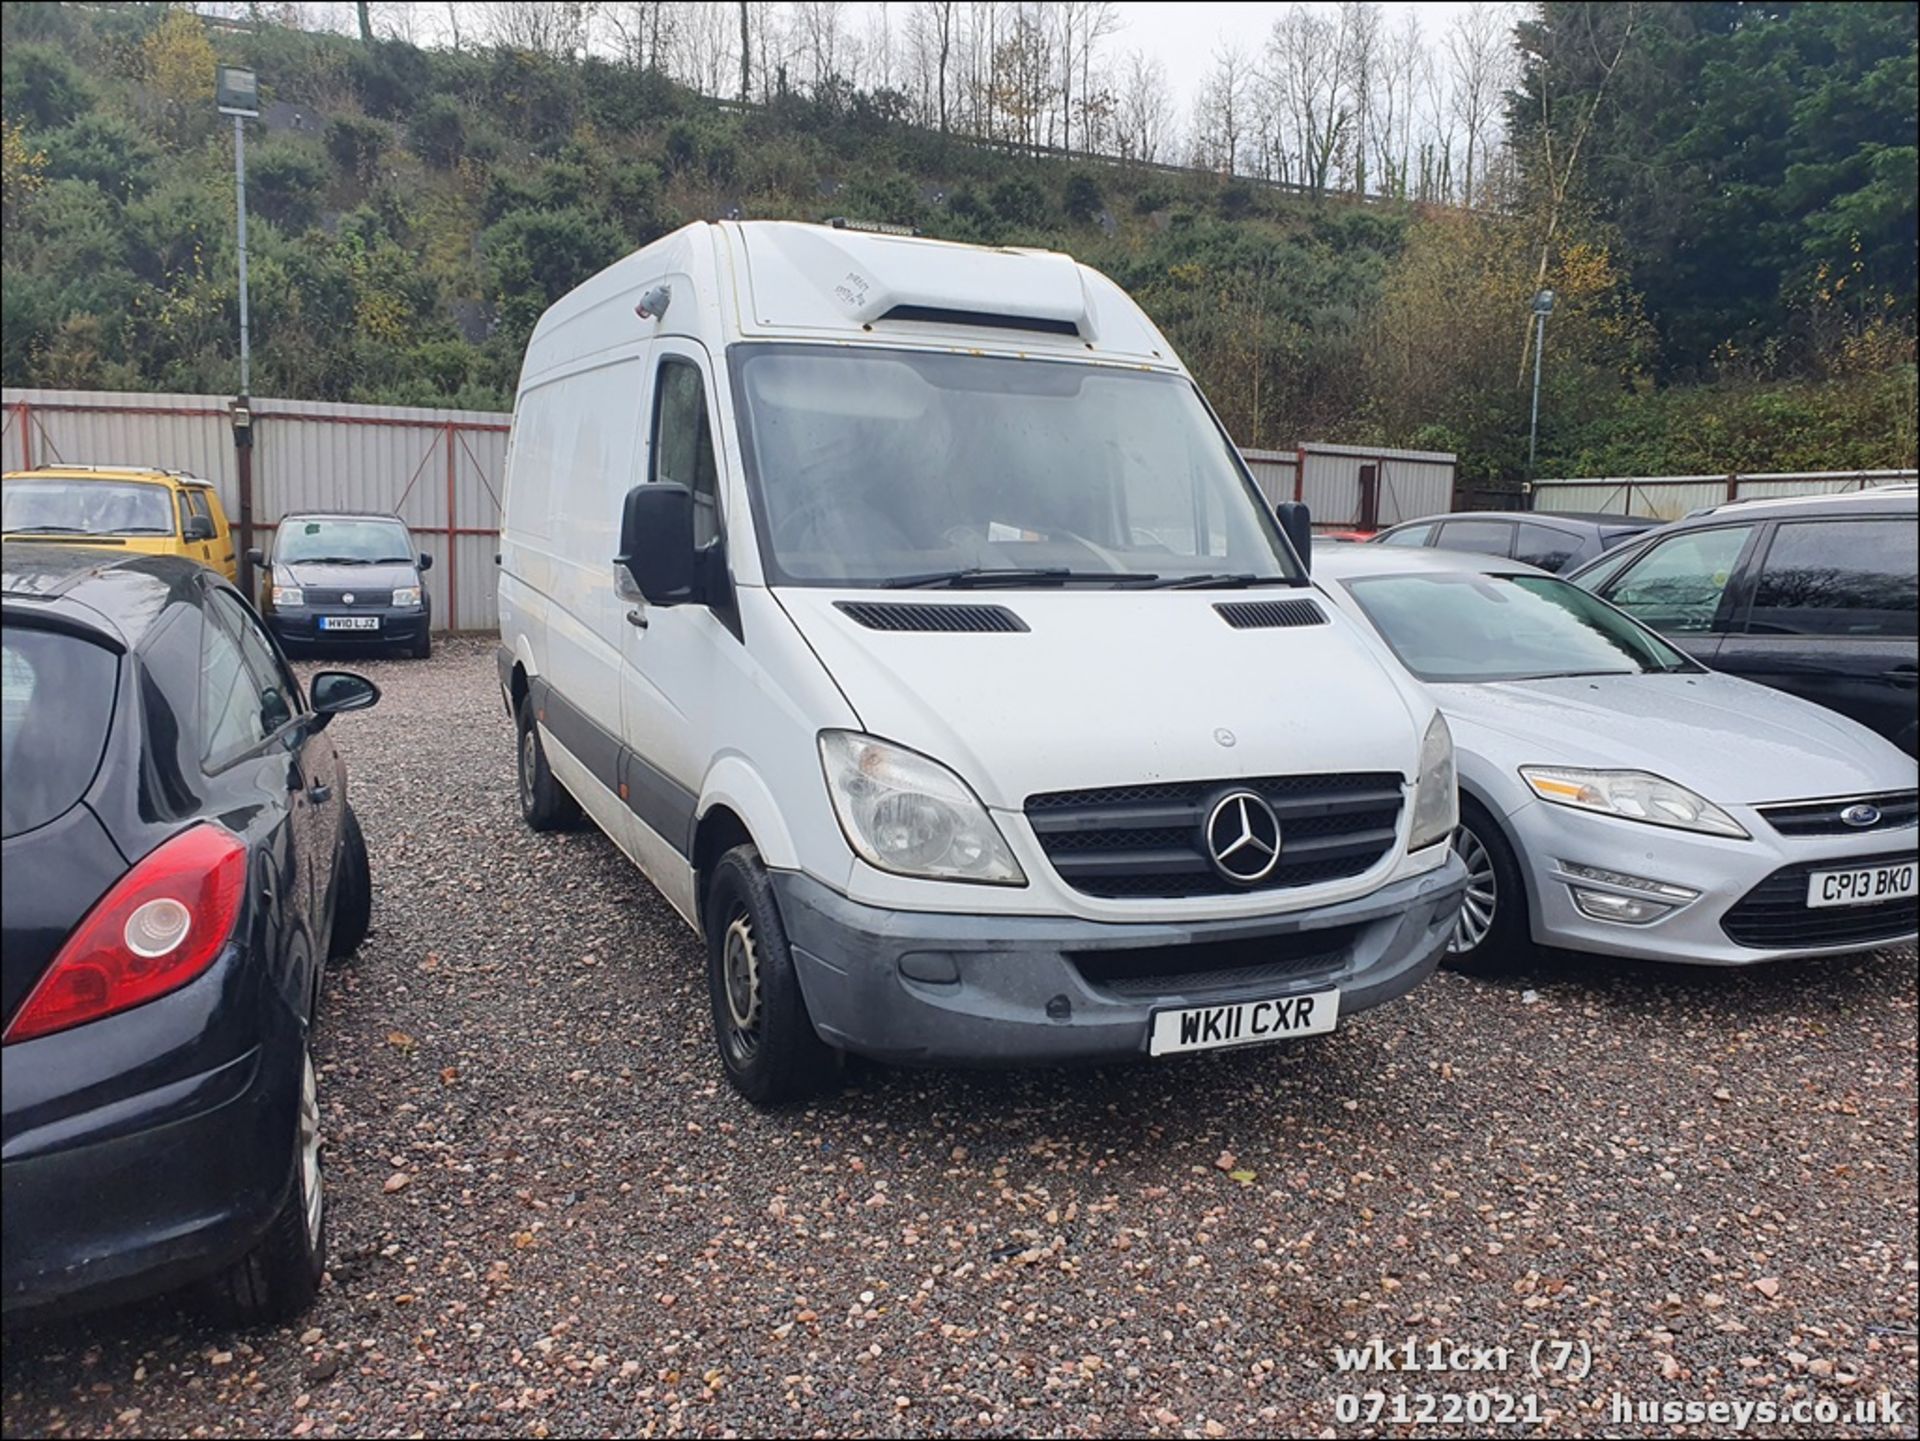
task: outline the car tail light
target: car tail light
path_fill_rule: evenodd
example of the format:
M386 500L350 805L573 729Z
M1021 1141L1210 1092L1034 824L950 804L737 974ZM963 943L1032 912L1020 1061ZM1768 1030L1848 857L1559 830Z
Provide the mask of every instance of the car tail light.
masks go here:
M81 921L6 1028L3 1041L11 1043L59 1031L143 1004L187 983L207 970L233 931L245 890L248 851L241 839L217 825L200 824L161 844L123 876Z

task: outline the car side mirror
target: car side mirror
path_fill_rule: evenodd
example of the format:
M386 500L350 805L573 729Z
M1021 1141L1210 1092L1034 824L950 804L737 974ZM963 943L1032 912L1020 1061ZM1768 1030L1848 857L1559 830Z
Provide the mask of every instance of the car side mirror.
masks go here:
M188 518L183 527L183 539L188 542L202 542L214 540L216 534L214 525L210 517L195 515Z
M432 569L434 557L428 553L420 552L417 558L417 568L422 572Z
M351 672L326 670L316 673L310 685L309 702L316 719L316 729L324 726L334 714L370 708L380 700L380 691L372 681Z
M266 561L264 550L258 547L253 547L246 551L247 559L256 566L264 565Z
M659 482L632 487L623 503L620 549L614 563L625 570L648 603L667 606L694 601L695 560L692 497L686 486L677 483Z
M1304 566L1310 571L1312 539L1310 509L1305 503L1294 501L1282 501L1275 506L1276 516L1284 533Z

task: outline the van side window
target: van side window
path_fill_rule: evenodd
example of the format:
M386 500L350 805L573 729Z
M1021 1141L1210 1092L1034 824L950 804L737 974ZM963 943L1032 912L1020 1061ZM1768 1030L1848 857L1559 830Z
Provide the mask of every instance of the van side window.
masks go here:
M710 422L700 370L685 359L663 359L657 377L650 480L685 484L693 498L693 528L696 547L703 547L719 535L716 463Z

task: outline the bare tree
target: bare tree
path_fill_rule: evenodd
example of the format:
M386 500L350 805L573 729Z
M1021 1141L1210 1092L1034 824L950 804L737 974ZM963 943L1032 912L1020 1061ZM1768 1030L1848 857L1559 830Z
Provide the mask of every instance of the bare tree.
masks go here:
M492 41L500 46L561 59L574 58L585 51L590 24L597 7L591 0L567 0L563 3L544 3L540 0L502 0L487 7L485 12Z
M1278 103L1293 141L1300 153L1301 183L1318 192L1326 189L1336 159L1346 142L1354 113L1348 87L1347 30L1343 24L1297 5L1273 24L1267 47L1268 83L1278 88Z
M1385 36L1370 93L1371 109L1368 131L1373 153L1379 193L1403 199L1409 195L1415 112L1425 54L1417 11L1411 9L1404 13L1400 27Z
M628 0L603 6L602 16L615 52L622 61L636 69L668 69L681 6L662 0Z
M1149 162L1159 160L1169 140L1173 110L1165 65L1160 58L1140 50L1128 52L1123 68L1119 97L1117 140L1120 154L1126 158Z
M1236 172L1243 135L1250 117L1249 96L1253 68L1244 51L1230 42L1215 49L1213 67L1197 99L1192 141L1196 163L1227 176Z
M840 77L844 58L844 0L796 0L791 9L812 83L817 84Z
M1369 133L1377 68L1382 60L1381 16L1379 5L1371 0L1341 0L1339 23L1344 36L1343 52L1347 70L1346 85L1352 118L1352 132L1347 150L1349 176L1354 194L1365 196L1369 191L1368 158Z
M1505 91L1512 78L1514 54L1504 13L1479 0L1457 15L1443 43L1451 71L1451 104L1462 131L1465 148L1462 201L1469 206L1475 204L1477 171L1483 167Z

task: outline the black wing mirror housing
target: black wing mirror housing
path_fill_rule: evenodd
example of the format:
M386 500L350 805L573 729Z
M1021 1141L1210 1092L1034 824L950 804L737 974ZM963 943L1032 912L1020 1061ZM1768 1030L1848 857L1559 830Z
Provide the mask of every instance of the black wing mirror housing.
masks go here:
M357 674L344 671L325 670L315 674L310 685L309 702L315 718L315 729L321 728L336 714L370 708L379 701L381 692L373 682Z
M686 486L665 481L632 487L623 502L620 549L614 563L625 570L648 604L669 606L696 601L692 497Z
M253 547L246 550L246 556L251 563L257 566L265 564L265 554L263 548Z
M1311 561L1312 535L1310 509L1305 503L1294 501L1282 501L1275 506L1276 516L1284 533L1304 566L1310 571Z
M417 567L419 571L424 572L430 570L433 565L433 557L430 553L420 552L417 558Z

